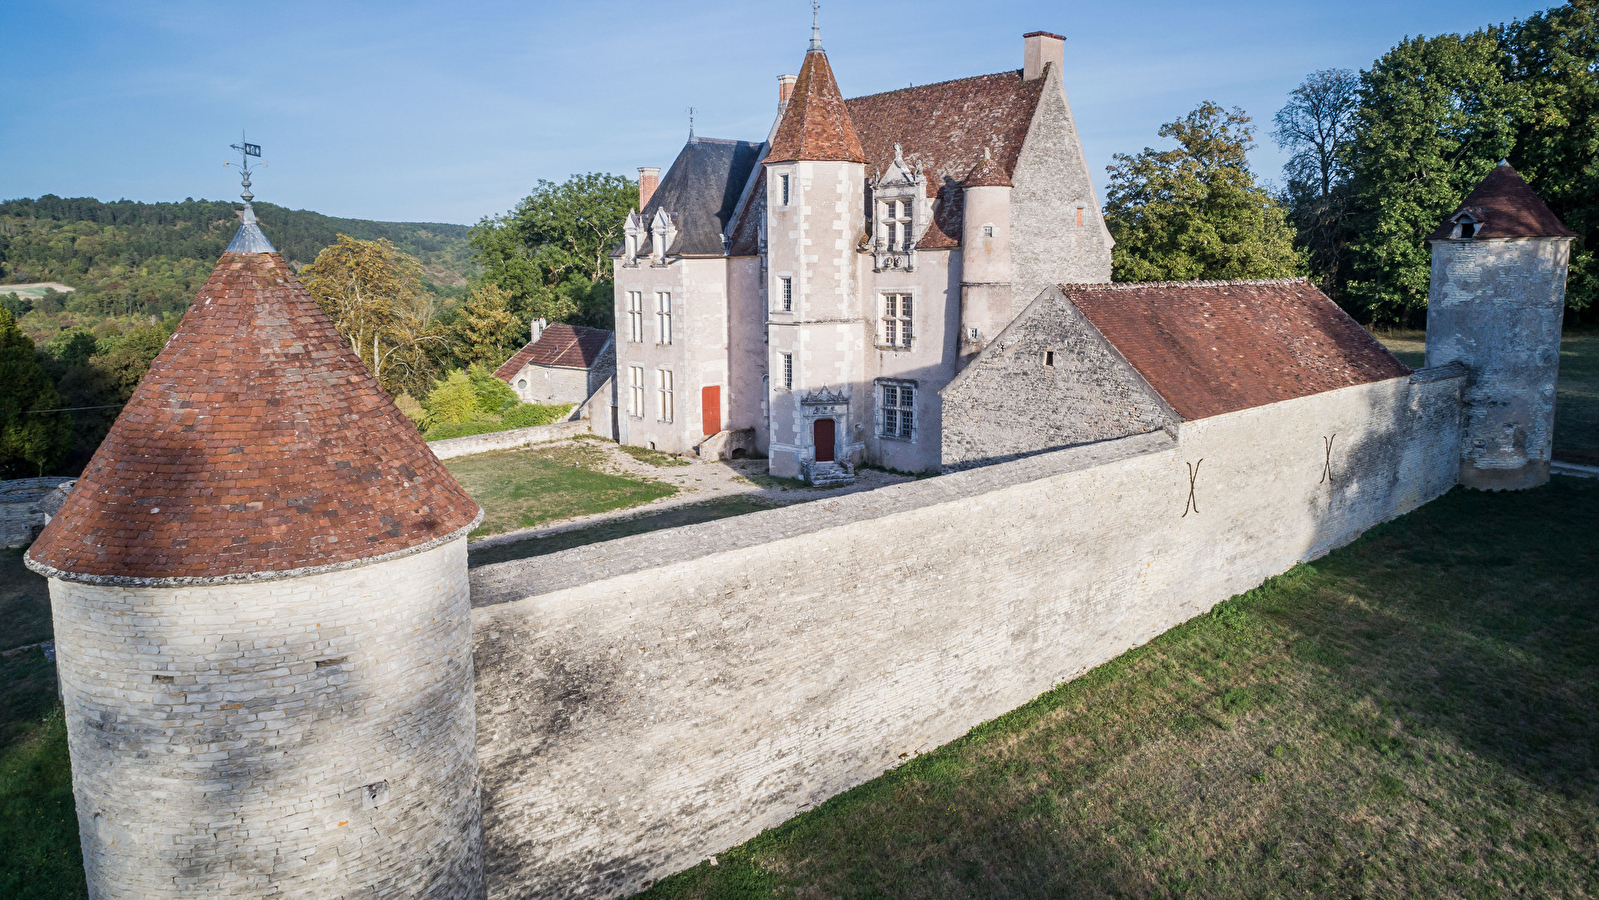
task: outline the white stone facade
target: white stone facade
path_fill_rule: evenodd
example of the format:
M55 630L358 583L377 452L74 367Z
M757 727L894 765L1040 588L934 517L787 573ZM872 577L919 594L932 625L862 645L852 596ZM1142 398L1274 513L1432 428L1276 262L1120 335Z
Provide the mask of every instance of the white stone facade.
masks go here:
M74 787L90 897L99 900L170 898L482 898L484 893L465 535L436 547L376 563L262 582L144 587L50 581L61 690L67 718Z
M950 188L942 201L928 197L926 175L899 159L883 171L859 163L832 161L764 162L750 175L735 217L758 216L760 239L752 257L735 248L720 256L675 255L660 212L630 220L630 239L615 261L618 399L623 443L677 452L691 452L707 435L707 421L726 429L752 428L775 476L803 477L828 457L845 469L864 462L906 471L937 471L941 465L941 391L968 359L997 334L1048 284L1108 282L1112 241L1106 228L1056 63L1031 75L1044 81L1007 184ZM954 243L919 245L943 202L964 204L963 226ZM670 347L655 338L655 297L670 291L678 330ZM911 248L888 248L888 220L902 218L915 229ZM670 422L659 411L662 370L672 372L676 408ZM701 407L708 387L720 392L720 418L706 419ZM634 298L643 306L644 339L631 339ZM887 201L912 201L914 213L885 213ZM895 341L884 332L889 302L895 303ZM634 403L633 379L642 379L643 403ZM973 142L970 160L984 159L984 148ZM899 316L904 297L910 297L911 315ZM818 447L818 436L830 434L832 447Z

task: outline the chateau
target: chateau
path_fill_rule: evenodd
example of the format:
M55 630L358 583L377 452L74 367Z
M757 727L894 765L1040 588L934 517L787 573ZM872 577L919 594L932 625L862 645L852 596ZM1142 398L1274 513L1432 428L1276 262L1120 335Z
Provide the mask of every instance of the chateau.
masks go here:
M616 264L625 439L675 450L747 430L776 473L839 480L858 459L946 475L468 568L467 538L484 513L440 463L257 226L248 193L240 230L78 481L24 558L48 582L81 848L91 899L620 897L693 865L949 741L1295 565L1318 557L1460 485L1517 490L1547 482L1567 258L1573 235L1504 163L1434 233L1426 367L1412 372L1303 280L1108 285L1108 243L1059 85L1060 38L1032 33L1023 70L843 102L816 39L767 145L693 140L630 224ZM606 340L550 327L506 373L532 390L588 389Z
M726 431L719 444L768 454L772 474L832 483L847 479L861 461L906 471L937 471L941 464L941 391L1047 284L1108 282L1111 244L1061 79L1065 38L1045 31L1024 35L1022 68L844 100L816 33L797 76L780 76L777 118L766 141L750 142L691 137L662 179L654 168L640 168L640 206L627 220L624 242L615 255L618 437L624 443L686 453Z

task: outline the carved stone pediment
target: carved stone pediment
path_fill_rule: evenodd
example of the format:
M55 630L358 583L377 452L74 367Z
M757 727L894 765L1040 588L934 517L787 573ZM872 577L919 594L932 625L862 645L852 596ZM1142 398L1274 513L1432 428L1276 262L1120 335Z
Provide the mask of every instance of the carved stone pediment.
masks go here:
M829 406L848 405L849 397L842 389L830 390L824 385L821 389L808 392L801 397L801 406Z

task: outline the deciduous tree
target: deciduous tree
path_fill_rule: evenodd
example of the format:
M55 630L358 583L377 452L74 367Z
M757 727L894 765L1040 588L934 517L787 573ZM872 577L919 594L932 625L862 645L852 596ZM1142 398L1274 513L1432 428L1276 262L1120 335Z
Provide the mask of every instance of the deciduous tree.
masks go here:
M1291 93L1289 102L1274 115L1274 137L1278 146L1292 154L1283 169L1288 181L1283 194L1299 247L1307 254L1310 271L1324 289L1336 297L1342 251L1347 239L1346 218L1349 211L1348 168L1360 76L1350 69L1327 69L1312 73Z
M365 242L340 234L335 244L321 251L314 262L299 272L300 280L382 384L393 395L418 384L426 384L432 369L426 350L429 344L444 345L447 339L434 328L430 297L422 290L422 270L417 261L385 239Z
M1241 109L1226 110L1208 101L1178 121L1162 126L1159 135L1177 141L1177 149L1160 151L1149 148L1134 156L1115 155L1105 212L1115 243L1112 271L1117 281L1136 281L1289 277L1302 271L1302 258L1293 246L1293 234L1281 204L1256 183L1247 165L1247 151L1253 147L1250 119Z
M483 281L497 285L509 294L509 307L521 328L535 318L613 328L610 252L620 240L622 225L637 199L636 183L620 176L600 173L573 176L561 185L541 179L534 191L505 216L486 218L473 228L471 240L476 258L483 268Z
M21 332L10 310L0 309L0 477L11 478L41 475L64 456L71 444L71 426L66 414L40 411L60 409L60 396L39 363L33 341Z

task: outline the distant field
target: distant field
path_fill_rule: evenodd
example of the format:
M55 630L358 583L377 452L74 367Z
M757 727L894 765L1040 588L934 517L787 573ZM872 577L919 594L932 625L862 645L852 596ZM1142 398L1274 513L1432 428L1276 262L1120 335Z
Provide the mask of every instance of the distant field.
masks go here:
M22 299L34 300L41 299L46 295L47 290L53 290L59 293L69 293L76 289L61 283L53 282L37 282L25 284L0 284L0 295L15 293Z

